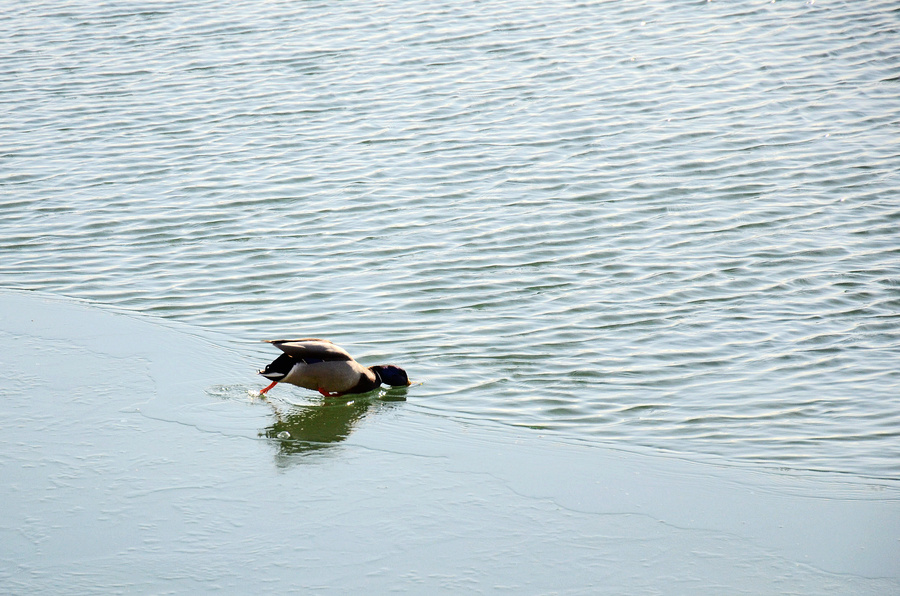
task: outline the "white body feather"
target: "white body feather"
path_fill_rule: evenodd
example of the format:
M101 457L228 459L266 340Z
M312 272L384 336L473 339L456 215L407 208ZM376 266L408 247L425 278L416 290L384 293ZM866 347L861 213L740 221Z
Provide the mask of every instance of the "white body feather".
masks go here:
M295 364L289 373L280 381L313 390L324 388L331 392L346 392L358 384L361 376L374 380L375 376L370 370L351 359L349 360L320 362L309 364L302 362Z

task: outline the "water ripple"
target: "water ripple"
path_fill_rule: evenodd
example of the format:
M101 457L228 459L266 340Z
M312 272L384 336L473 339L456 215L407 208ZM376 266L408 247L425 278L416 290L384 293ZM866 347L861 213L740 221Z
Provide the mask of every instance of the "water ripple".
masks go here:
M895 12L891 3L612 3L533 6L514 0L483 4L245 2L223 6L204 2L175 10L167 3L93 6L78 2L20 4L4 14L2 93L0 283L9 287L42 289L191 322L230 334L239 342L290 333L331 336L364 358L402 361L423 381L408 404L450 416L559 430L579 436L807 468L897 477L900 410L900 274L897 128L900 123ZM270 353L248 342L248 373Z

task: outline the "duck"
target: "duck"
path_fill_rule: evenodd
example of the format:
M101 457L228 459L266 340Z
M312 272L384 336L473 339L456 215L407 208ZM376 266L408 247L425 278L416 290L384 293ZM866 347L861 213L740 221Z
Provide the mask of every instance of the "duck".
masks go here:
M347 351L328 340L315 338L263 340L280 349L283 353L258 373L273 382L259 393L264 395L279 383L286 383L316 391L326 397L337 397L345 395L366 393L387 384L393 387L402 387L412 385L405 370L395 365L379 365L366 367L358 363Z

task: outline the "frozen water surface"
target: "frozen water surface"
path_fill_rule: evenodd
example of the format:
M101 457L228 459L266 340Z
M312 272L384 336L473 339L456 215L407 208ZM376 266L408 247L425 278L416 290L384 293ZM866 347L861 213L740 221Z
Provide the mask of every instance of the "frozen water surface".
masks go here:
M0 293L0 339L3 356L0 410L0 586L9 594L244 592L497 593L888 594L900 590L900 494L895 483L837 474L808 473L717 461L577 440L534 430L450 420L418 405L428 399L427 382L404 395L379 394L329 402L285 387L291 401L252 399L247 393L258 385L248 359L209 334L187 327L31 293Z

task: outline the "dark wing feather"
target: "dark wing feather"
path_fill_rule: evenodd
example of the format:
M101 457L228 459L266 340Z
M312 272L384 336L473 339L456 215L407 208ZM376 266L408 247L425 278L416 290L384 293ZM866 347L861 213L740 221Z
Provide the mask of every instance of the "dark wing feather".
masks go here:
M350 361L354 359L342 348L327 340L314 338L306 338L302 339L278 340L264 340L274 345L288 355L301 359L312 359L326 361Z

